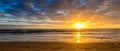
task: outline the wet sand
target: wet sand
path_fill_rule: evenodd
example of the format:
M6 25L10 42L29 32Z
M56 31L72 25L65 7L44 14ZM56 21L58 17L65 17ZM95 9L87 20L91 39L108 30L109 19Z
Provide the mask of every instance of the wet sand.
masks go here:
M114 43L67 43L53 42L1 42L0 45L0 51L120 51L120 43L116 43L118 42Z

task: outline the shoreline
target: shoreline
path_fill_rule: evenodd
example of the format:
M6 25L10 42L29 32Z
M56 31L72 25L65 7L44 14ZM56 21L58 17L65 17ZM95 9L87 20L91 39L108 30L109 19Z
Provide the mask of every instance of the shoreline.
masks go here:
M118 42L111 43L113 42L107 43L69 43L55 42L0 42L0 51L80 51L78 50L82 51L86 50L90 51L94 51L92 50L97 51L116 51L114 50L120 51L120 43Z

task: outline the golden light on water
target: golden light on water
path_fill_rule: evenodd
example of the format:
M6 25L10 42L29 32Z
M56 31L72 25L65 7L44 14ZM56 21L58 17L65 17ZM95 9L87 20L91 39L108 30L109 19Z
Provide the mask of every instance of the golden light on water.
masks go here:
M80 43L80 40L75 41L78 43Z
M97 42L101 42L101 39L94 38L94 35L87 34L79 32L77 32L73 34L74 36L72 43L88 43ZM92 37L93 35L93 39Z
M80 43L81 41L80 42L81 36L82 35L78 32L76 35L76 43Z

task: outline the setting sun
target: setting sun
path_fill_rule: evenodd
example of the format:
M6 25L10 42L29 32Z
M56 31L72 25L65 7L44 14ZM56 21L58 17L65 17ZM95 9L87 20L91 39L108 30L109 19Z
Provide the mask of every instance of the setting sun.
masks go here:
M77 23L73 26L76 28L81 29L79 28L84 28L84 24L78 23Z

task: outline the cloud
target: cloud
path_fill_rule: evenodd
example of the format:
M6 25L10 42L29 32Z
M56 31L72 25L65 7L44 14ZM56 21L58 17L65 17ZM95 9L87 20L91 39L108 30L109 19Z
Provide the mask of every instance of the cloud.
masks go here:
M67 21L65 22L78 19L79 20L86 18L88 22L90 20L92 21L97 20L95 21L100 20L97 22L105 20L107 22L111 22L115 23L120 21L118 21L120 18L120 12L119 8L120 9L119 5L120 1L118 0L0 0L0 22L22 22L24 24L29 24L33 23L36 24L40 24L41 22L44 23L48 22L51 23L55 22L56 24L56 20L59 21ZM93 16L93 20L89 19L87 18L92 18ZM94 18L95 15L99 15L97 16ZM80 16L77 16L78 15Z

